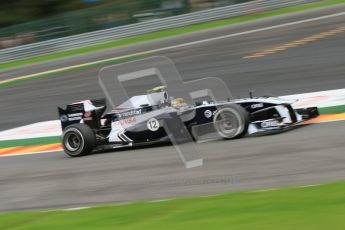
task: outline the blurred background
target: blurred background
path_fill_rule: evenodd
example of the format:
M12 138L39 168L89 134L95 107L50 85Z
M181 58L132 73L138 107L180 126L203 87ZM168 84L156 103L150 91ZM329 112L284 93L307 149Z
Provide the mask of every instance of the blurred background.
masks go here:
M0 10L0 49L12 47L20 45L73 35L97 30L104 29L160 18L222 6L251 1L252 0L144 0L146 1L138 0L47 0L43 1L21 0L12 1L6 0L2 2Z

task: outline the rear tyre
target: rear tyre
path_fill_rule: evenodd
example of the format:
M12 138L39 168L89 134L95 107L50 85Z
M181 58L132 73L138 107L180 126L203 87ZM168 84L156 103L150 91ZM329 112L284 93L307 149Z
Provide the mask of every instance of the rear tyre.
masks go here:
M84 124L74 124L67 127L66 128L63 133L62 142L64 150L66 154L72 157L75 157L84 156L92 152L92 151L96 145L96 138L94 133L92 129L88 126Z
M225 139L231 139L238 138L244 136L247 132L250 121L249 113L241 106L236 104L232 104L230 105L226 105L221 107L216 113L213 120L214 127L219 136Z

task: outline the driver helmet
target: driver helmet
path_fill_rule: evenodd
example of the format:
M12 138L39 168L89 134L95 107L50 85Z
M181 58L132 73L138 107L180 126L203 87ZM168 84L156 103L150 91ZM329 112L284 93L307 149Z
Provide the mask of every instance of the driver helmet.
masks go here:
M171 100L171 106L177 108L187 107L188 106L186 102L183 98L175 98Z

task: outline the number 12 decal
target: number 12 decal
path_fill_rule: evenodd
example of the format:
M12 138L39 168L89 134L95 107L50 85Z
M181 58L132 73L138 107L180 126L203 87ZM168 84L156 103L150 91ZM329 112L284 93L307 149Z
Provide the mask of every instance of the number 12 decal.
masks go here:
M150 131L157 131L159 128L159 122L156 118L152 118L147 121L147 126Z

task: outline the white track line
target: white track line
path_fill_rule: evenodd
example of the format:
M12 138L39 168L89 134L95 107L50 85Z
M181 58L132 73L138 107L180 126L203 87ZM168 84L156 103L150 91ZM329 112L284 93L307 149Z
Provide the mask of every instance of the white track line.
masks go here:
M78 207L72 208L62 209L62 211L76 211L83 210L91 208L92 207L86 206L88 207Z
M174 199L160 199L158 200L153 200L147 202L149 203L156 203L170 201Z
M251 191L246 192L248 193L256 193L267 192L279 190L283 189L285 188L271 188L267 189L263 189Z
M311 185L306 185L300 186L297 188L303 188L316 187L324 185L325 184L309 184Z
M230 192L231 193L258 193L276 191L291 189L297 189L304 188L317 187L322 186L327 184L308 184L310 185L306 185L287 187L280 187L264 189L248 191ZM56 209L39 211L42 212L48 212L67 211L75 211L93 208L97 206L91 207L93 206L86 206L84 207L67 208L61 209ZM109 207L113 207L127 205L137 204L143 201L132 201L134 202L114 203L106 206ZM165 199L149 200L144 203L156 203L179 200L178 199L180 198L169 198ZM183 197L186 198L210 198L219 196L226 195L226 193L222 193L220 194L200 195L199 196L189 197Z
M337 13L318 17L287 23L285 23L278 25L251 30L242 32L225 35L215 37L207 39L200 40L192 42L189 42L177 45L160 48L144 52L145 53L150 53L168 50L171 49L180 48L208 42L229 38L245 35L251 34L253 33L262 32L275 29L282 28L295 25L323 20L327 19L341 16L345 15L345 12L340 12L342 13Z
M280 191L290 189L297 189L304 188L317 187L322 186L327 184L308 184L310 185L305 185L289 187L281 187L264 189L248 191L230 192L231 193L248 193L246 194L253 193L258 193L276 191ZM68 211L76 211L93 208L95 208L91 206L87 206L83 207L79 207L71 208L59 209L45 210L39 212L47 212ZM178 199L180 198L169 198L167 199L149 200L145 202L147 203L156 203L179 200ZM137 204L143 201L132 201L134 202L116 203L109 205L106 206L108 207L113 207L126 205ZM221 193L223 194L216 194L204 195L192 197L183 197L186 198L210 198L219 196L224 195L226 195L226 193Z
M289 189L296 189L305 188L316 187L326 185L324 184L308 184L310 185L304 185L291 187L271 188L258 190L250 191L246 192L249 193L257 193L266 192L282 190Z
M61 68L28 75L21 76L11 79L0 81L0 84L3 83L9 82L20 79L30 78L38 75L50 73L57 73L62 71L69 70L80 67L85 67L90 65L102 63L114 60L117 60L128 57L133 57L139 55L147 54L151 54L172 49L181 48L219 40L229 38L261 32L282 28L312 22L328 19L345 15L345 11L340 13L338 13L322 16L312 18L288 23L284 23L279 25L271 26L237 33L229 34L201 40L190 42L180 44L161 48L154 49L142 52L135 53L127 55L105 59L98 61L90 62L82 64L69 66Z

